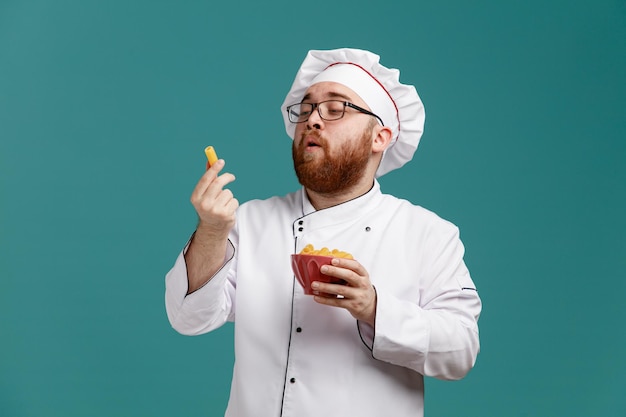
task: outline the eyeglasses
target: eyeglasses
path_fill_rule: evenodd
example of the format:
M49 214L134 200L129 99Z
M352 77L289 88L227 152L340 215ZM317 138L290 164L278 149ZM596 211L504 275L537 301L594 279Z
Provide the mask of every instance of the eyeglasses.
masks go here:
M375 114L350 102L338 100L328 100L317 103L299 103L291 105L286 108L290 122L295 123L302 123L307 121L314 110L317 109L320 118L327 121L332 121L340 119L344 116L346 107L349 107L363 113L377 118L384 127L384 124L381 118Z

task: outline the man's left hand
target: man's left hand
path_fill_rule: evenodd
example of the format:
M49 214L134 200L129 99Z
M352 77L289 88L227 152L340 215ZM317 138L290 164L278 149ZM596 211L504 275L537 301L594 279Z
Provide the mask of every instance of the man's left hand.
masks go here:
M376 292L370 281L368 271L357 261L352 259L338 258L333 258L332 265L325 265L321 267L321 272L326 275L342 279L347 284L333 284L316 281L312 283L312 289L320 294L314 296L315 301L321 304L344 308L349 311L354 318L367 323L374 327L375 323L376 309L377 300L376 297Z

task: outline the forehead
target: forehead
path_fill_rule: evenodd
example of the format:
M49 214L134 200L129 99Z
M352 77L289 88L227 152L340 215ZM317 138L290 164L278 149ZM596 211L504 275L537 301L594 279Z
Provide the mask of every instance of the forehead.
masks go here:
M302 101L318 102L323 100L336 99L345 100L361 106L366 106L365 102L351 89L340 83L324 81L315 84L309 87L306 91Z

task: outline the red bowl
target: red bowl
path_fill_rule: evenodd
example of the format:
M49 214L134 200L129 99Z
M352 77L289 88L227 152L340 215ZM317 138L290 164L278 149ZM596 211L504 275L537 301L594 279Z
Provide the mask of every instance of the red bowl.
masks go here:
M326 275L320 272L320 268L324 265L330 265L333 257L329 256L310 255L302 254L293 254L291 257L291 261L292 269L298 281L302 286L304 290L304 293L310 295L317 294L317 291L314 292L311 288L311 282L316 281L338 284L345 284L344 280Z

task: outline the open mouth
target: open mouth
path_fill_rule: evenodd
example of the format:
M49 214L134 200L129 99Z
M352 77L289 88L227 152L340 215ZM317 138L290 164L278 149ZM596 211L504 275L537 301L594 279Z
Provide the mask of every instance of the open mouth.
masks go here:
M320 147L321 145L318 137L312 135L310 136L305 137L305 143L307 148L316 147Z

